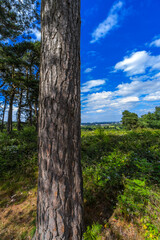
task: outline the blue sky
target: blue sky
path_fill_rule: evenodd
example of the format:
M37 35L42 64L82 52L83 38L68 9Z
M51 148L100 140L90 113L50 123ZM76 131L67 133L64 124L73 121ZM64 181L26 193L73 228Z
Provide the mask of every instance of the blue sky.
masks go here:
M81 19L82 23L81 34L81 94L82 122L109 121L121 121L122 111L127 109L140 115L144 114L150 111L153 112L155 107L160 105L160 19L159 15L160 9L160 5L159 0L121 0L117 1L109 0L81 0Z

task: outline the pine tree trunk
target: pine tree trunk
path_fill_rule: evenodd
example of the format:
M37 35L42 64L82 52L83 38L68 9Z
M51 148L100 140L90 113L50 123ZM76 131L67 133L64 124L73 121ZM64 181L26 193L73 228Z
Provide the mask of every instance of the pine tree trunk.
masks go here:
M29 104L29 123L31 127L33 123L32 118L32 106L30 101Z
M17 130L20 131L21 129L21 113L22 101L23 93L23 89L21 89L20 92L20 97L18 106L17 119Z
M42 0L42 30L41 67L39 121L39 169L38 192L37 227L36 240L82 240L83 213L82 178L80 159L80 0Z
M38 103L36 102L34 103L34 107L35 121L35 125L37 132L38 130L38 108L37 110L38 106Z
M6 112L7 99L5 97L4 108L3 108L2 121L1 132L3 132L4 124L5 110Z
M33 123L32 114L32 103L30 98L28 99L29 109L29 121L31 127ZM32 68L30 65L29 72L30 75L29 80L29 81L31 85L32 77Z
M32 105L29 94L30 93L29 90L30 92L29 84L30 86L29 80L31 80L31 68L30 71L30 76L28 72L29 71L27 67L26 72L27 86L27 97L26 95L27 99L27 107L29 107L29 119L28 117L30 126L32 126Z
M12 116L13 108L13 104L15 93L14 89L13 89L11 94L9 104L8 119L8 123L7 130L8 134L12 132Z

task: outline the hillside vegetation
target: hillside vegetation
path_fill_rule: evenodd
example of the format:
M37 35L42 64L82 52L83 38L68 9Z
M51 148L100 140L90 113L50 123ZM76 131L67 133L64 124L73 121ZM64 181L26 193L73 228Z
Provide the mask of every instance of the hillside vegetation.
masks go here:
M160 239L160 130L147 129L125 130L120 128L116 129L99 127L94 127L90 126L89 130L83 126L82 133L82 146L81 150L84 185L85 230L84 236L84 240L90 240L95 239L100 240L107 239L156 240ZM36 221L36 196L38 169L37 164L37 136L35 128L25 126L19 133L15 128L9 136L6 132L0 133L0 236L0 240L8 240L12 239L21 240L23 239L30 240L34 234Z

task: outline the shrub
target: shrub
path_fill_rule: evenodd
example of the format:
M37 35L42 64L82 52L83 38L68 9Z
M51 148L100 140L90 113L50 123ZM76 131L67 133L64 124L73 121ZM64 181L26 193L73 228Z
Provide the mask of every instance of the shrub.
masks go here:
M149 188L149 187L146 186L146 182L138 179L126 179L125 188L123 194L119 196L118 201L120 207L123 214L125 214L125 216L139 216L144 213L147 205L149 201L150 195L151 197L151 192Z
M101 236L97 236L100 235L102 229L102 225L101 225L97 223L95 225L94 223L91 227L89 226L88 225L86 232L84 233L83 238L85 240L100 240L102 239Z

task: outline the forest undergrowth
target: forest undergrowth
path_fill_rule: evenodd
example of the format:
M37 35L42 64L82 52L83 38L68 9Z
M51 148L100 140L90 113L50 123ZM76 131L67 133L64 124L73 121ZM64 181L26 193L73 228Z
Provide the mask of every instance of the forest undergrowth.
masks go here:
M84 236L84 240L124 239L139 240L143 239L156 240L160 240L160 130L146 129L139 129L132 131L127 131L123 129L106 129L98 127L87 130L83 126L81 137L82 142L81 147L82 163L84 186L85 231ZM20 240L27 240L31 239L35 232L36 216L36 196L38 171L37 162L37 136L35 127L25 127L19 132L15 130L8 136L6 132L0 133L0 236L0 240L9 240L13 239Z

